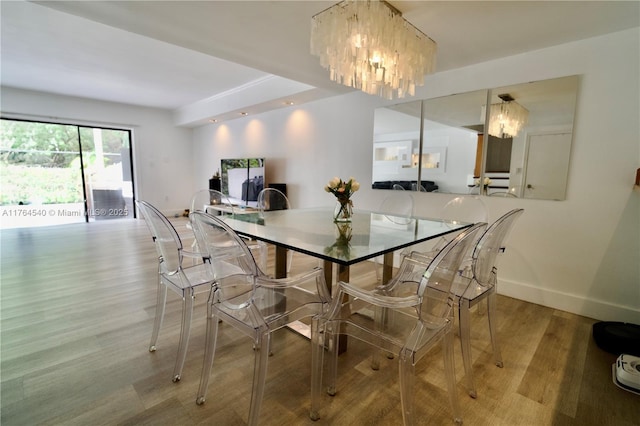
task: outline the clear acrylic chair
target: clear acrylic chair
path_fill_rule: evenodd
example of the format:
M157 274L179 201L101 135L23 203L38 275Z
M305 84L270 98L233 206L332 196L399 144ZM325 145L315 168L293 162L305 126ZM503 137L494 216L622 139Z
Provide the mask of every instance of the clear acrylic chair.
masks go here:
M272 188L266 188L259 192L257 199L257 207L260 217L264 219L264 211L274 211L291 209L291 205L286 195L278 189ZM289 273L291 269L293 254L292 250L287 250L287 273Z
M265 211L287 210L291 208L289 200L285 194L279 190L274 188L266 188L259 192L257 199L257 208L261 217Z
M182 298L182 312L181 329L177 356L173 374L173 381L176 382L180 380L186 356L190 334L191 321L196 290L208 291L213 280L209 269L201 263L190 266L183 266L185 257L200 258L202 253L194 253L184 250L179 236L172 224L160 211L150 204L141 200L136 200L136 205L144 218L153 238L158 255L158 281L157 298L153 331L149 348L149 352L154 352L164 317L168 289L172 290Z
M412 216L414 208L414 200L409 190L402 192L391 192L384 198L377 210L382 213L386 213L401 216Z
M386 213L390 215L403 217L407 218L412 216L414 211L414 201L413 197L409 191L399 192L394 191L386 196L381 203L378 209L378 213ZM375 265L376 277L379 282L382 279L381 268L383 261L382 257L379 256L374 259ZM403 224L405 223L401 218Z
M439 218L451 221L473 223L488 222L488 213L485 204L479 196L463 195L454 198L445 204L438 214ZM409 256L415 252L432 257L455 237L456 233L443 235L433 243L415 245L407 248L402 251L402 257ZM466 264L468 265L470 259L467 259Z
M468 392L471 397L476 398L477 394L473 376L470 329L470 309L481 301L487 299L487 315L495 365L503 368L503 363L497 337L496 322L496 294L498 254L504 251L505 241L516 220L522 215L524 209L515 209L508 212L495 221L480 237L471 252L471 266L462 270L460 275L455 279L455 296L458 303L458 310L460 338ZM411 258L426 263L431 259L415 253Z
M488 222L488 213L485 205L481 198L477 196L459 196L447 202L440 212L439 217L444 219L463 222L474 223ZM439 239L434 249L438 250L445 246L455 235L447 234Z
M231 203L227 195L219 191L211 189L204 189L196 192L192 195L190 207L190 212L199 211L201 212L214 213L207 207L212 206L228 206L231 214L233 212Z
M195 192L192 196L190 203L190 208L189 212L198 211L203 211L207 212L207 207L216 205L223 206L228 206L232 209L231 203L226 195L219 191L207 189L203 189ZM199 252L195 235L193 235L191 247L191 252ZM188 229L193 229L190 222L186 224Z
M190 212L202 212L209 213L214 215L218 213L232 215L236 215L236 210L230 201L229 197L220 191L209 189L200 190L193 194L191 201L191 205ZM266 268L267 258L267 245L260 241L252 240L248 240L248 246L257 258L259 264L263 270ZM193 240L192 251L196 252L200 251L197 244L197 240ZM191 222L188 227L192 227Z
M210 189L204 189L195 192L192 196L190 204L190 212L198 211L213 214L233 214L234 212L233 207L227 195L219 191ZM212 209L217 207L221 210L216 211ZM197 241L193 241L194 246L197 246ZM190 222L187 227L191 228Z
M445 373L450 402L456 422L461 422L461 413L457 398L452 335L453 309L452 284L464 255L475 236L486 228L485 223L475 225L461 233L441 251L428 266L409 258L403 259L397 274L390 282L373 290L366 290L346 282L338 282L338 289L327 312L315 319L318 323L312 330L312 389L310 419L318 420L322 387L323 358L326 344L328 351L329 364L327 383L327 394L335 395L336 387L338 356L338 338L340 334L345 334L366 342L380 350L398 356L401 400L404 425L416 424L413 393L416 363L440 341L443 345ZM379 357L376 352L372 361L372 369L379 369ZM374 316L371 322L371 310ZM433 291L435 285L439 290Z
M200 246L206 248L211 260L209 265L216 280L209 297L207 317L207 329L203 369L196 402L201 405L205 402L216 346L219 320L232 326L253 340L255 355L253 380L248 425L257 425L264 391L271 333L285 326L290 322L322 314L330 299L322 268L317 268L291 278L275 279L266 276L256 263L244 240L240 237L219 218L200 212L193 212L192 222ZM229 264L243 272L230 275L218 272L224 267L229 268Z

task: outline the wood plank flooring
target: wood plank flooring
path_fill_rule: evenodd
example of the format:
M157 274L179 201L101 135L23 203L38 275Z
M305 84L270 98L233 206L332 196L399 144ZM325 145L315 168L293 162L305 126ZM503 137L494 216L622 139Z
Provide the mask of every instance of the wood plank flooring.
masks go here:
M191 340L182 381L175 383L170 380L179 338L180 300L171 293L156 353L148 352L156 294L156 253L143 220L128 220L1 231L0 339L1 379L1 425L6 426L37 425L244 425L247 419L253 360L251 342L223 324L206 404L198 407L195 402L204 349L204 325L206 294L197 296ZM498 301L498 327L505 367L501 370L493 365L484 313L476 310L472 317L472 346L478 398L474 400L465 395L460 349L456 346L457 384L466 425L640 425L640 397L614 387L610 368L616 357L600 350L591 339L591 328L594 320L501 296ZM289 330L275 332L262 411L263 425L401 425L397 360L384 360L379 371L369 369L369 347L352 339L347 353L341 355L337 396L325 396L319 422L308 419L310 368L309 342ZM418 364L419 379L415 389L421 424L444 425L452 423L438 348ZM376 281L372 263L367 262L351 269L352 281L365 286ZM295 254L292 274L317 265L317 260ZM188 235L183 218L174 220L180 232Z

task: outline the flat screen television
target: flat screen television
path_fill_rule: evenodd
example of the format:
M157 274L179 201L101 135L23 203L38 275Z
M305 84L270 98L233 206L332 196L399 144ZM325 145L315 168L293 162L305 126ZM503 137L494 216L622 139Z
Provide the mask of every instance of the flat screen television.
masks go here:
M256 207L258 194L265 186L265 158L241 158L237 159L221 159L221 192L227 194L232 204L241 206Z

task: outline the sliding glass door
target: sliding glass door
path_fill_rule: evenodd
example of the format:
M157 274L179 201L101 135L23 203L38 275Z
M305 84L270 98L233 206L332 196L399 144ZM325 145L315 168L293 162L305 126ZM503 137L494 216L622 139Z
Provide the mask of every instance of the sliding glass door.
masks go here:
M0 185L0 221L2 228L38 226L111 219L134 218L133 200L134 194L131 154L130 131L125 130L3 119L0 123Z
M89 220L101 220L118 218L133 217L133 187L130 156L129 132L120 130L80 127L79 129L83 176L84 176L85 194L87 216Z

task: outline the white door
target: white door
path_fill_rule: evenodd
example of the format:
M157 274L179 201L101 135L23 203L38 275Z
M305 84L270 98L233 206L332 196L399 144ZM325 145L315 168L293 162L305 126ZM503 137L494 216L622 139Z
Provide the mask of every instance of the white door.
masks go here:
M559 200L565 199L571 143L571 133L554 133L552 134L533 134L528 136L526 159L526 167L524 181L524 198Z

